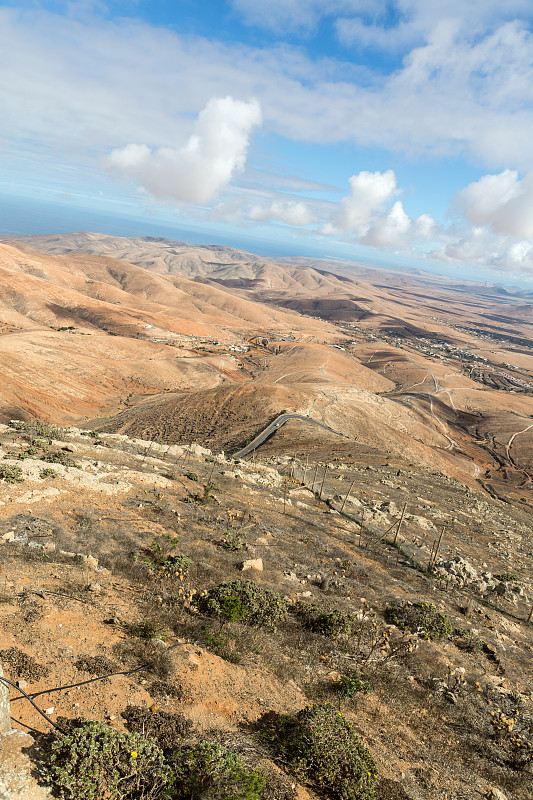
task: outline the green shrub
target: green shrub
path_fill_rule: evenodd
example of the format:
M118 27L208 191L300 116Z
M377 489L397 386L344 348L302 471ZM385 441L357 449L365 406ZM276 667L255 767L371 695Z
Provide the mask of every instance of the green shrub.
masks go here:
M244 546L244 541L246 534L242 534L230 529L229 529L224 532L222 539L218 540L217 542L220 546L229 551L240 551Z
M69 733L58 738L53 742L49 770L50 777L61 798L71 798L75 800L154 800L170 796L169 791L171 776L169 768L165 765L163 753L155 742L146 740L140 735L119 731L97 722L87 722L75 727Z
M199 477L197 473L191 471L186 473L185 478L186 476L189 480L197 482L199 479Z
M218 744L209 742L204 740L193 746L184 748L176 754L173 764L175 780L175 800L227 800L259 800L266 781L262 773L248 768L241 757Z
M308 706L294 715L284 715L277 721L272 737L272 742L284 764L300 779L311 783L333 800L370 800L375 797L374 789L377 773L377 766L369 751L360 743L350 723L340 712L336 711L328 704Z
M145 566L160 573L174 574L180 577L184 577L188 572L191 565L191 561L185 554L178 554L174 552L177 548L179 539L168 534L161 537L160 541L153 540L147 549L149 554L144 558L143 562Z
M56 451L40 456L39 459L45 462L50 463L57 463L62 465L66 467L74 467L80 469L80 465L64 451Z
M204 625L201 630L200 642L206 649L223 659L234 664L240 663L240 657L233 644L235 637L229 630L220 628L216 633L209 625Z
M159 639L163 641L166 639L166 634L165 630L157 621L150 617L147 617L140 621L129 626L130 633L142 639Z
M15 455L10 455L18 460L23 460L33 458L40 458L40 449L34 445L30 445L26 450L20 451Z
M515 582L520 581L520 577L516 573L509 572L505 573L494 574L494 579L503 582Z
M50 478L54 478L58 476L55 470L51 468L45 468L41 470L40 469L39 477L42 479Z
M225 597L220 597L218 615L222 623L226 623L237 622L246 619L249 610L247 605L245 605L240 597L230 595Z
M339 610L334 610L331 612L326 612L320 609L316 604L300 601L294 605L294 610L303 626L311 630L316 633L331 637L335 637L344 634L348 635L352 633L356 623L356 619L353 615L345 613Z
M19 465L14 465L0 464L0 479L6 482L11 484L20 483L24 480L22 469Z
M402 604L398 603L391 604L385 611L386 621L395 625L402 630L417 633L427 639L437 639L449 637L453 631L453 627L447 617L437 610L435 606L428 602L417 601L413 603L407 602Z
M45 451L49 450L50 444L49 440L42 438L38 437L33 440L31 446Z
M42 438L51 443L52 439L60 440L64 438L66 430L57 426L48 424L37 419L27 421L17 420L12 422L11 426L28 437L32 444L36 438Z
M355 673L341 676L339 687L339 695L343 698L350 698L357 693L370 694L373 690L370 682L361 678L360 676Z
M220 584L199 597L197 601L198 609L203 613L223 619L228 612L229 607L228 598L239 600L241 610L246 609L246 614L240 618L249 625L255 625L275 630L276 624L284 619L287 613L287 604L282 596L270 590L261 587L251 580L237 580L233 582Z
M472 631L468 631L467 629L456 628L453 633L453 643L460 649L469 652L479 652L483 650L484 642L473 634Z

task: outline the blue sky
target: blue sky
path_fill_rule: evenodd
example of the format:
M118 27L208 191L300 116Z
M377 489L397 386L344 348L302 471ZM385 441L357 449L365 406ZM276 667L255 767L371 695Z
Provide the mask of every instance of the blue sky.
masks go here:
M512 282L533 281L533 8L528 0L446 0L261 0L150 1L0 2L0 232L39 232L93 228L126 235L160 232L174 238L229 243L265 254L327 255L369 262L413 266L449 274Z

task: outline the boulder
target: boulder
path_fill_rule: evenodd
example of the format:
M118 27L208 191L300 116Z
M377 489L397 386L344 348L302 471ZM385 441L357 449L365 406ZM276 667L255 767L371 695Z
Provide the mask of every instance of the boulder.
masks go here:
M21 731L13 730L0 736L0 797L6 800L45 800L52 797L51 789L38 783L37 773L44 768L44 759L32 736Z
M5 734L11 730L10 701L9 686L2 681L0 681L0 734ZM0 664L0 678L3 677L3 670Z
M239 566L241 571L254 570L259 572L263 572L263 563L262 558L258 558L254 559L244 560Z
M487 800L507 800L507 796L499 789L495 787L491 787L488 792L486 796Z

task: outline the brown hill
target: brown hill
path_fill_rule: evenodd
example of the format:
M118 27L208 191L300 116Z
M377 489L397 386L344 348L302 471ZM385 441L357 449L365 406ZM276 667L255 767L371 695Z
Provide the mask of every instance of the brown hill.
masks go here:
M305 338L318 332L330 339L334 332L327 325L234 296L221 288L200 284L183 277L155 275L139 267L107 258L83 255L61 256L43 255L2 244L0 248L0 356L4 378L0 399L5 419L17 411L70 421L94 415L134 396L142 396L174 387L193 388L215 386L229 379L242 380L238 361L226 350L228 344L241 343L245 333L272 330L289 335L296 329ZM204 339L221 341L221 345L208 352L196 349Z
M219 447L238 445L282 407L308 414L368 445L399 453L472 482L495 469L502 488L511 474L517 487L530 467L525 438L516 446L509 473L502 473L499 452L488 453L480 420L493 417L504 431L513 430L513 414L533 414L533 348L529 336L528 307L520 296L466 283L446 284L445 279L425 274L397 273L342 263L334 275L330 263L308 260L268 260L228 248L198 246L147 237L129 240L95 234L68 234L59 236L11 237L1 250L3 335L0 340L8 380L4 392L4 418L14 410L43 414L61 414L67 420L105 417L107 430L125 425L130 430L180 441L197 433ZM49 249L49 255L38 254L36 245ZM70 332L53 330L73 326ZM219 417L218 405L227 410Z

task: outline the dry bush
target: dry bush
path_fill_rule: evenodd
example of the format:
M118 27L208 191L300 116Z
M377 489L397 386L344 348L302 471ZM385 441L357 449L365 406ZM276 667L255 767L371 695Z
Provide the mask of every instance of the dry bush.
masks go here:
M151 640L141 639L129 639L116 642L112 649L115 656L126 668L134 669L144 664L150 665L146 670L137 674L162 680L169 681L175 673L175 667L171 655Z
M0 650L0 662L9 666L9 673L11 677L20 678L30 681L37 681L49 675L51 669L38 663L33 657L28 655L17 647Z
M385 616L388 622L403 630L418 634L428 639L448 638L453 633L453 627L445 615L437 610L435 606L428 602L420 601L402 603L396 602L389 605L385 611Z
M95 676L111 673L118 671L117 664L113 661L105 656L101 655L96 656L82 655L74 662L74 666L80 671L83 671Z
M127 729L132 733L140 733L144 738L155 739L163 751L171 751L182 745L184 740L190 736L193 728L193 723L180 713L170 713L158 710L150 710L146 708L129 705L120 715L125 719Z

